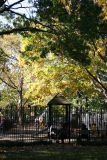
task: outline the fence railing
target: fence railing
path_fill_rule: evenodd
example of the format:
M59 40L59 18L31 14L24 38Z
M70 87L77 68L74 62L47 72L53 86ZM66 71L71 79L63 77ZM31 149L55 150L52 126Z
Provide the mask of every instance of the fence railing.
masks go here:
M71 114L66 123L65 119L66 120L64 111L61 113L56 112L52 114L51 123L51 125L49 125L49 115L48 108L45 113L44 111L41 115L37 116L36 116L32 114L28 115L29 114L24 115L24 120L22 124L19 124L19 123L16 117L11 114L11 119L8 114L8 119L6 119L0 123L0 141L6 140L13 141L33 142L41 141L47 141L47 142L51 141L54 143L75 143L79 141L100 141L107 140L107 122L106 124L107 115L105 111L101 116L101 114L96 112L92 113L81 113L81 116L79 113ZM85 126L83 128L82 124L83 125Z

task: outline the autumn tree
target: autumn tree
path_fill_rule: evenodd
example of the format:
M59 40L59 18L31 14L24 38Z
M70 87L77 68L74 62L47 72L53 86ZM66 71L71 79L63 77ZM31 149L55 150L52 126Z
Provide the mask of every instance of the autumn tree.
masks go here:
M61 35L60 33L57 39L54 35L50 41L47 37L44 42L46 44L44 50L43 48L42 53L43 55L49 51L51 51L50 50L56 54L61 55L68 58L69 62L73 59L79 62L85 66L83 68L82 66L82 70L86 70L90 77L91 82L93 86L103 97L104 102L106 102L107 100L106 74L107 55L106 43L107 45L106 39L107 33L106 28L107 24L106 17L107 17L106 12L106 2L102 0L103 1L94 1L90 0L74 1L76 0L71 1L67 0L69 1L61 1L62 3L65 7L60 8L58 3L54 0L54 6L57 8L53 9L52 7L52 6L51 2L44 7L44 2L40 2L40 6L39 11L38 11L41 17L41 19L47 22L47 18L51 24L55 23L55 27L60 30ZM48 18L48 13L53 10L53 18L52 18L51 14ZM45 10L45 17L41 15ZM88 68L86 65L90 63L91 64ZM64 8L68 12L64 13ZM55 13L55 9L58 10ZM59 13L63 13L62 15Z
M38 33L34 35L30 34L27 34L28 37L27 42L27 47L25 44L25 49L22 54L27 58L27 61L33 61L38 59L38 55L42 57L47 57L48 53L53 53L58 57L52 60L52 62L48 59L41 62L42 63L37 62L38 66L39 65L43 67L37 67L37 71L33 71L35 72L34 78L35 76L36 82L34 79L33 82L35 83L31 90L31 94L34 89L35 96L43 90L44 94L46 95L45 91L51 94L55 87L57 93L62 90L68 94L68 91L72 93L77 93L78 90L82 90L86 94L94 98L100 95L103 97L102 99L105 104L106 100L106 89L105 76L101 75L101 70L105 70L106 66L105 59L106 61L106 32L105 28L106 24L106 20L105 15L102 10L100 6L92 1L87 1L87 3L84 1L78 2L80 1L72 1L72 5L69 6L70 13L66 12L65 8L61 6L57 3L53 4L50 0L50 4L46 3L44 8L44 1L39 1L40 8L38 9L38 13L43 21L48 24L49 22L53 26L54 24L54 29L57 30L58 35L54 35L42 33ZM36 92L35 88L38 88L38 84L41 88L38 93ZM44 87L46 83L50 84L50 90L48 86L48 88ZM50 11L54 11L52 15L48 16ZM49 83L49 79L54 82ZM45 84L42 87L42 80L44 81L43 84ZM42 15L45 10L45 16ZM59 12L55 11L59 8ZM99 43L99 47L95 46ZM100 74L100 78L99 78L97 74ZM100 49L103 52L99 52ZM59 13L64 13L62 15ZM98 92L95 91L96 88ZM53 89L51 87L54 86Z
M102 99L102 102L100 103L107 103L107 82L106 84L107 78L107 34L106 30L103 29L103 34L100 34L99 38L94 41L93 41L90 43L91 47L90 54L92 60L91 65L89 71L87 68L86 70L89 75L90 75L91 81L95 90L97 90L99 94L99 98L101 95ZM101 0L102 1L96 1L94 2L98 4L98 5L103 7L103 12L99 15L100 17L103 16L102 22L106 24L107 24L107 12L106 14L107 7L107 3L105 1ZM105 105L106 107L106 104Z
M7 106L11 106L12 105L17 106L18 99L17 96L17 91L11 88L6 85L4 85L1 81L0 88L1 88L0 93L0 105L1 105L3 109L8 109Z
M27 14L16 13L16 11L22 7L21 5L17 7L17 4L25 1L16 1L19 3L12 3L15 5L7 5L8 11L6 10L6 14L8 19L10 20L10 15L13 16L12 21L12 25L5 28L1 28L1 35L5 34L9 34L14 32L26 31L20 33L25 37L28 37L32 39L31 35L27 31L36 32L37 43L33 37L32 45L30 42L26 48L24 52L28 56L28 60L33 61L38 58L38 52L43 58L50 52L55 54L59 56L60 60L67 58L67 61L72 64L77 64L77 68L82 68L78 71L82 71L84 73L83 69L87 72L84 74L88 77L94 78L94 83L98 83L98 81L95 81L96 75L93 75L92 70L90 73L90 68L86 66L92 62L90 61L94 59L89 55L89 51L94 56L95 48L96 44L101 37L101 41L102 40L106 39L106 24L107 26L105 15L103 2L100 4L92 0L74 0L70 1L60 0L57 1L53 0L37 0L33 2L33 6L36 10L34 11L32 16L27 16ZM104 82L100 82L97 86L99 87L100 83ZM98 56L101 58L102 54L100 53L101 56ZM13 7L16 5L16 8Z
M45 58L40 58L41 53L41 49L43 45L45 45L44 41L45 40L40 37L46 36L41 33L39 34L30 34L30 36L23 39L22 41L22 45L23 47L21 51L23 59L27 65L28 65L32 68L32 72L28 69L26 72L27 78L32 82L28 84L28 90L25 95L27 98L30 97L34 103L41 105L47 105L47 103L55 94L59 92L63 92L65 95L71 99L75 96L76 96L78 89L82 90L86 92L86 87L89 96L92 91L91 84L90 85L89 77L85 70L82 70L83 66L79 64L80 63L74 60L73 59L69 61L68 59L60 56L54 55L51 51L47 54Z
M9 36L5 36L5 37L0 39L0 42L2 50L4 51L7 58L5 64L6 65L2 67L0 71L0 79L2 86L2 90L6 88L8 88L8 95L9 95L11 99L13 95L14 102L17 104L19 111L19 121L21 125L23 121L23 113L24 105L26 104L27 100L26 98L25 100L23 95L24 95L26 87L25 88L24 80L26 77L24 75L24 70L26 67L23 62L24 61L20 60L19 52L20 46L20 37L18 36L13 35Z

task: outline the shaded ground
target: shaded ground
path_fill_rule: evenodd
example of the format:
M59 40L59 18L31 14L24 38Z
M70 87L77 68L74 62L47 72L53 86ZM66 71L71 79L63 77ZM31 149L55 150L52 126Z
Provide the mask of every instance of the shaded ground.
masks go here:
M85 146L83 147L79 146L77 147L66 144L65 145L59 144L52 145L54 144L50 145L37 145L33 146L19 147L9 147L11 148L5 147L0 147L0 160L35 160L107 160L107 146L99 147L101 146L95 147L89 146L91 147Z

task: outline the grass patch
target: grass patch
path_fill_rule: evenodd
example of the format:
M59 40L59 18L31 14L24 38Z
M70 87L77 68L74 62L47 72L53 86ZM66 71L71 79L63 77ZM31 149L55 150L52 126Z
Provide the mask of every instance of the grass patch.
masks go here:
M48 145L46 144L53 144L51 143L53 142L49 141L50 142L41 140L33 142L29 142L15 141L11 141L5 140L7 141L1 141L0 143L0 147L7 147L18 146L16 147L21 146L26 146L36 145L39 144L37 145L42 144Z
M27 146L20 148L16 147L11 148L11 150L8 149L8 152L2 153L0 153L0 160L107 160L107 147L94 147L84 146L74 147L70 145L64 145L60 144L56 145L57 144L53 145L54 144L50 145L41 145L31 146Z

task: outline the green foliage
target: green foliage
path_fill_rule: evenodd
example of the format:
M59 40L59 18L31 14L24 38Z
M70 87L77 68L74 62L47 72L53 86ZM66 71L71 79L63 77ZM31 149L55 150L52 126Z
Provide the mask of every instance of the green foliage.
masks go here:
M16 105L17 103L17 92L14 90L10 89L6 87L2 87L2 90L0 90L0 104L4 109L7 105L14 104Z
M81 63L85 65L89 64L90 63L90 59L88 55L90 48L91 47L87 44L94 41L100 37L105 35L106 31L106 21L103 21L104 17L102 7L102 5L100 6L92 0L75 0L71 1L59 0L49 0L41 1L43 0L38 0L34 3L33 1L28 1L32 6L30 11L29 9L29 13L30 17L26 18L26 14L19 14L21 13L16 14L16 12L12 12L10 8L10 12L5 12L3 13L7 20L11 21L12 24L16 28L20 28L26 27L29 31L29 27L37 28L38 29L42 29L42 31L46 31L47 33L42 35L42 39L44 39L44 44L40 45L42 46L37 49L41 52L41 56L43 57L50 51L57 55L63 55L70 58L80 62ZM27 37L27 33L20 33ZM34 58L34 56L32 60L36 59ZM3 30L7 30L7 28L5 29Z
M7 57L5 53L1 47L0 50L0 65L6 63L7 59Z
M40 53L41 57L45 57L47 53L52 52L56 55L63 56L67 57L69 59L73 59L79 62L84 65L90 64L90 59L88 54L91 48L89 44L91 42L93 42L100 37L106 33L106 30L104 34L104 26L103 30L102 27L103 23L105 25L105 23L103 20L104 16L100 16L102 12L102 8L96 3L95 3L91 0L74 1L69 5L70 13L69 15L67 11L66 10L66 5L64 8L63 3L62 3L58 1L53 1L49 0L45 1L38 0L38 4L37 2L38 7L37 11L37 15L40 21L46 26L45 28L46 30L48 26L49 31L53 31L53 34L46 33L46 34L42 33L38 33L35 35L35 39L37 36L38 42L35 43L38 43L37 50ZM26 48L26 52L33 48L35 41L27 47ZM38 25L42 28L44 26ZM66 4L65 1L64 4ZM30 36L30 34L27 35Z
M93 2L93 0L82 0L81 3L79 11L80 15L80 21L77 22L79 22L78 25L80 31L82 36L87 39L87 40L92 41L95 39L100 38L98 37L102 35L100 34L99 36L100 28L101 30L100 26L102 22L102 19L104 18L100 17L100 16L102 8Z
M21 70L21 74L25 75L26 86L27 92L25 93L25 97L32 98L33 102L46 103L52 95L53 96L56 92L61 91L70 98L76 94L77 90L81 90L87 94L91 98L93 96L98 97L99 93L95 91L91 81L93 77L89 77L89 76L84 68L87 68L97 79L97 73L106 73L105 69L106 67L98 55L100 49L101 50L101 54L104 58L104 50L103 43L106 33L107 33L106 28L106 19L104 6L99 4L100 2L96 3L92 0L73 0L68 2L64 0L37 0L33 5L36 10L36 14L29 17L31 18L26 18L26 15L16 16L12 13L4 13L8 21L12 22L15 28L20 28L24 27L28 28L31 27L41 29L48 33L41 32L37 32L32 34L29 32L21 32L22 36L23 34L21 55L19 59L19 67ZM17 73L13 69L13 73L9 75L14 79L13 77L17 77ZM105 76L102 75L101 79L101 83L106 87L105 83L104 85ZM1 24L2 30L4 27L4 32L9 27L6 23L6 28ZM94 78L94 82L98 87L102 87L97 83ZM54 59L51 54L49 58L49 53L54 54ZM4 49L0 51L3 55L3 51L5 51L5 46ZM33 4L33 1L29 1L29 3ZM102 105L101 101L98 102ZM8 52L10 50L8 47Z
M98 109L98 110L102 109L106 110L107 106L106 108L107 103L105 103L104 98L102 95L97 96L99 97L94 97L91 99L90 99L88 103L89 103L90 109L91 110L92 109L96 109L94 110Z

